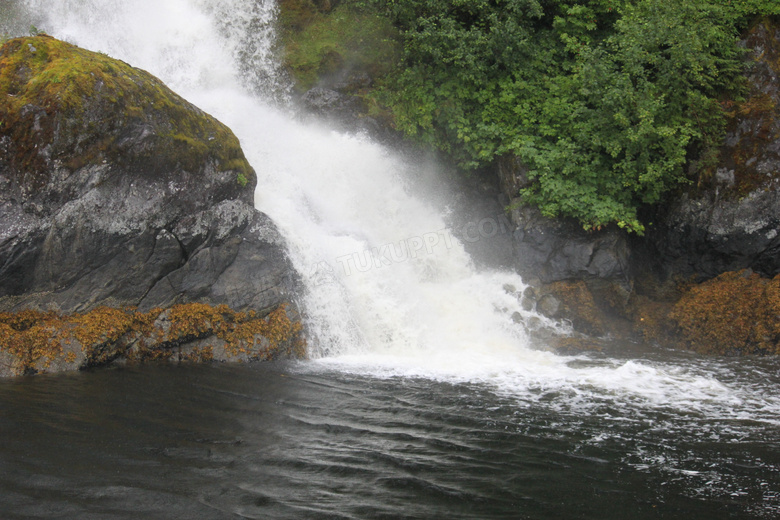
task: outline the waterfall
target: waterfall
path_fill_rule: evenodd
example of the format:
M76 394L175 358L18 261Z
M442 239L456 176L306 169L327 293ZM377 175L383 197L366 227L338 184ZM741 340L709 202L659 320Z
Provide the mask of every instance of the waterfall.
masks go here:
M326 127L297 122L283 107L289 91L275 52L274 23L275 4L269 0L22 0L33 24L56 37L123 60L162 78L171 88L230 127L239 138L246 155L258 174L256 206L274 219L286 239L291 260L304 281L305 291L300 300L308 332L311 357L318 363L388 375L408 375L487 381L502 391L524 393L540 399L552 392L571 396L570 403L582 403L582 394L625 395L624 399L701 410L710 406L728 413L731 406L752 400L764 410L767 405L749 389L741 390L724 385L705 367L690 371L686 366L636 360L565 357L530 348L525 323L534 322L555 326L522 307L517 295L526 286L515 272L477 270L446 221L446 197L441 196L435 169L397 155L364 137L334 132Z
M239 137L247 157L258 173L257 207L275 219L288 242L290 255L307 288L302 302L309 332L312 358L366 354L394 357L433 358L439 365L459 357L491 359L490 352L500 352L502 356L529 355L525 330L515 317L529 314L505 285L522 291L523 281L513 273L479 273L441 215L442 209L428 202L432 197L418 191L424 183L419 180L434 175L430 168L414 165L363 137L335 133L326 128L300 124L276 105L287 94L274 49L273 25L274 3L269 1L237 0L148 0L120 1L28 0L30 12L46 13L37 25L57 37L114 56L156 74L174 90L229 125Z
M267 1L245 2L236 8L236 2L231 0L201 1L200 3L218 27L223 39L234 59L234 65L238 72L239 79L245 87L257 95L284 105L289 103L291 84L281 64L275 26L278 10L276 1Z

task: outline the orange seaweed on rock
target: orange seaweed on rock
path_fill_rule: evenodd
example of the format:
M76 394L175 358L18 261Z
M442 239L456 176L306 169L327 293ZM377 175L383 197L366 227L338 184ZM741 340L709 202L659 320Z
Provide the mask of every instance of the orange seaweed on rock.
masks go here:
M669 316L678 325L683 340L688 347L702 353L726 355L747 354L780 354L780 274L772 279L763 278L749 269L736 272L726 272L713 279L691 287L674 306Z
M300 322L289 317L287 304L282 305L264 317L254 311L236 312L225 305L213 306L201 303L176 304L167 312L160 316L169 323L164 334L157 340L170 345L177 345L194 340L213 336L225 342L224 347L228 354L235 357L243 355L252 358L271 359L290 342L298 339L302 329ZM293 354L296 349L289 345L285 354ZM295 357L300 357L301 352L297 352Z
M65 352L61 343L56 339L56 331L66 329L66 324L61 316L53 312L43 312L31 310L25 310L17 313L0 313L0 348L15 359L14 371L20 373L34 373L47 370L57 359L74 357Z
M302 327L301 322L290 318L288 306L284 304L263 318L259 318L251 312L247 315L234 315L231 327L223 331L219 336L227 342L228 352L248 354L251 350L263 346L260 350L264 359L286 356L293 357L305 357L305 343L301 335Z
M169 360L199 362L207 362L217 359L215 348L221 348L224 353L219 360L267 360L282 357L305 357L305 340L302 334L302 325L285 304L267 314L259 314L255 311L237 312L224 305L214 306L201 303L176 304L168 309L153 309L147 312L126 308L98 307L88 312L62 316L56 313L28 310L0 313L0 351L9 355L13 361L9 375L50 371L52 363L59 362L63 370L105 365L121 358L133 362ZM188 347L201 339L206 343Z

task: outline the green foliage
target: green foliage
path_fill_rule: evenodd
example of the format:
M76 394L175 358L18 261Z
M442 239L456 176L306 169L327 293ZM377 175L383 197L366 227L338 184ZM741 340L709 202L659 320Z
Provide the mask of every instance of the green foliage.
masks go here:
M385 75L397 61L399 50L396 38L397 34L389 19L380 15L374 10L365 9L362 2L342 2L326 14L309 0L283 0L281 4L281 21L285 52L285 65L292 74L299 89L304 91L314 86L324 77L335 75L344 70L362 70L374 76Z
M724 128L724 118L717 102L718 92L738 90L741 69L734 32L710 19L715 13L696 2L669 3L646 1L625 7L611 34L597 45L584 46L576 56L574 69L563 77L566 86L542 102L540 122L547 139L527 139L521 148L509 148L530 165L538 182L523 193L529 202L538 204L545 214L575 216L587 227L598 227L612 222L639 233L644 229L636 215L637 205L657 202L664 193L685 179L685 166L692 147L708 147L718 144Z
M743 30L752 22L758 18L764 16L776 16L780 15L780 3L776 0L710 0L711 3L723 8L729 22L733 23L738 29Z
M644 230L636 211L643 204L657 202L664 193L686 180L685 167L689 160L719 143L724 129L724 114L718 102L724 95L739 95L743 67L736 32L756 14L777 14L779 3L767 0L635 0L372 0L373 5L392 20L402 33L403 63L388 80L380 98L393 111L396 125L409 136L442 150L468 171L490 164L498 155L511 154L521 157L535 183L521 194L525 203L537 204L547 216L574 216L588 229L614 223L639 233Z

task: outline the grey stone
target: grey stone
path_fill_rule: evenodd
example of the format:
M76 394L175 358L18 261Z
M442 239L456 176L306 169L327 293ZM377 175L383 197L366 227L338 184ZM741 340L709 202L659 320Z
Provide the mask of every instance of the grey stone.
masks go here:
M270 309L289 299L293 271L286 257L284 243L271 219L253 207L256 179L232 134L220 123L160 85L158 90L168 103L164 110L141 104L131 116L103 94L104 90L98 80L93 94L86 96L77 121L70 106L48 111L32 103L24 106L15 128L0 127L0 311L24 308L58 309L63 312L85 311L100 305L153 307L193 301L228 305L236 309ZM126 86L125 97L148 95L132 89L160 81L134 68ZM189 131L194 134L177 138L183 143L197 143L184 156L170 150L176 143L160 136ZM22 150L40 150L34 161L18 160ZM216 133L223 140L218 147L211 144ZM232 153L227 160L220 150Z
M516 228L514 232L514 243L516 268L525 278L538 278L543 284L568 279L578 279L597 278L613 280L617 283L627 283L629 276L628 269L630 257L630 250L625 234L618 230L587 232L575 223L565 219L551 219L541 216L537 209L523 208L514 213Z
M551 294L544 294L539 300L536 307L539 313L549 318L554 318L558 317L561 306L560 301Z

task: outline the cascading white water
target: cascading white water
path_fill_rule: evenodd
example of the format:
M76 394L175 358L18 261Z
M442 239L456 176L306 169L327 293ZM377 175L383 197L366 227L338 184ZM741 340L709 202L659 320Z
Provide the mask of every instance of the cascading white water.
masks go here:
M248 158L258 172L257 207L273 216L287 238L292 259L306 282L305 306L314 357L361 353L374 353L395 358L443 355L439 363L461 354L478 359L493 351L509 355L548 356L527 351L523 328L507 318L514 313L529 314L501 286L510 283L522 289L522 280L510 273L475 273L461 244L449 232L441 215L408 189L405 176L427 173L413 170L383 148L364 139L298 123L249 91L264 85L278 91L278 86L254 79L272 77L279 68L269 49L274 43L267 33L248 43L257 28L269 28L273 2L216 0L118 1L28 1L31 12L47 13L38 25L61 38L115 56L158 75L176 91L225 122L238 134ZM253 53L248 59L246 49L261 49Z
M425 168L412 165L363 137L339 134L322 127L301 124L276 106L286 91L274 57L272 23L274 3L267 0L25 0L32 22L52 35L123 60L158 76L177 92L233 128L249 160L258 173L257 207L272 216L286 237L291 258L304 280L307 293L302 297L313 358L346 369L486 382L503 391L541 399L553 392L568 394L570 402L587 408L586 393L654 405L728 413L731 406L758 410L764 418L780 410L778 400L722 383L704 367L696 370L671 364L606 359L599 361L562 357L529 348L525 330L511 316L531 317L506 287L524 288L521 278L510 272L478 272L440 213L423 194L414 193L412 178L429 175Z

